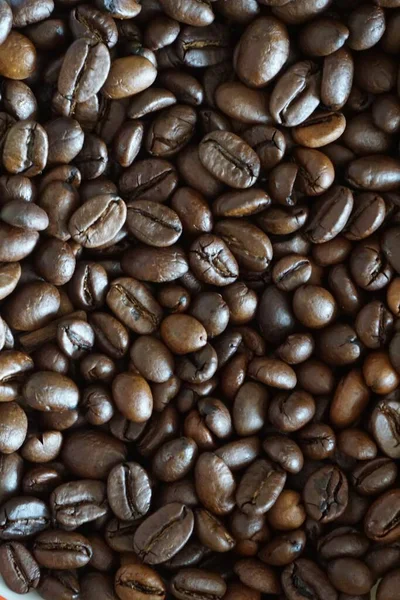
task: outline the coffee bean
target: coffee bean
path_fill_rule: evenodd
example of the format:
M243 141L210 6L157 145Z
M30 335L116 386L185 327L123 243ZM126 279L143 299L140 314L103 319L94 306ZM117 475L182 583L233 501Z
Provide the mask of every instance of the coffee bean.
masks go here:
M243 476L237 489L236 496L236 501L239 507L244 513L252 515L258 515L266 513L273 506L283 489L286 479L286 473L278 467L266 460L260 459L252 464L247 470Z
M160 576L152 569L146 565L142 565L128 564L120 568L117 572L115 578L115 588L119 598L122 600L132 600L135 598L138 600L154 600L158 599L163 600L166 594L165 586Z
M148 245L160 247L170 246L178 240L182 232L182 224L177 214L172 210L167 207L155 202L139 200L135 202L130 203L127 208L127 226L129 231L139 240Z
M16 593L21 594L27 593L38 586L40 578L40 570L39 566L29 551L19 542L8 542L1 546L0 551L1 561L2 565L0 569L2 577L9 588Z
M107 482L107 495L111 508L116 516L124 521L130 521L135 520L145 515L150 508L151 492L150 482L146 472L138 463L123 463L116 466L110 471Z
M243 141L239 137L232 133L220 131L215 131L205 136L201 142L199 148L199 156L203 165L211 174L224 183L236 189L243 189L253 186L259 174L260 168L260 162L258 157L254 151Z
M145 563L150 564L159 564L167 561L179 551L188 540L193 530L194 523L194 519L192 511L184 505L176 502L166 505L154 513L143 522L136 531L134 538L134 550Z
M117 196L110 194L95 197L89 200L72 215L69 224L69 230L73 239L85 247L90 248L95 248L103 245L112 240L117 234L125 222L127 211L125 203Z
M154 158L141 161L137 161L123 173L120 179L120 185L121 193L129 200L147 200L160 202L164 202L171 194L177 186L178 178L175 168L172 164L165 160Z
M399 402L396 392L379 401L374 408L370 420L372 432L376 441L384 454L392 458L398 458L397 426L399 415Z
M222 577L216 573L206 571L202 569L183 569L173 578L171 586L174 596L180 600L189 600L189 598L209 594L217 600L220 600L224 595L227 587Z
M389 598L394 597L397 587L399 580L398 570L394 570L383 577L379 584L377 591L377 596L378 600L384 600L384 598Z
M188 270L188 264L186 256L182 249L175 245L159 248L147 246L139 246L126 251L122 258L121 265L124 271L129 275L141 281L145 281L157 283L162 283L176 280L185 274Z
M236 485L229 467L225 464L223 460L209 452L200 455L195 467L195 476L196 490L200 500L206 508L216 515L222 515L231 511L234 506L234 494Z
M62 453L63 460L69 470L75 475L82 478L95 479L106 479L112 468L119 463L124 461L126 457L126 448L124 444L115 438L110 436L104 432L92 430L79 430L71 433L64 443Z
M39 593L45 600L49 600L56 595L61 595L70 600L76 600L80 594L81 590L78 578L74 571L66 570L53 570L47 572L41 579L38 588Z
M337 593L334 587L332 586L324 572L312 560L300 558L296 560L284 569L282 576L282 585L284 592L289 596L296 597L296 595L300 598L314 595L317 599L318 596L326 598L328 600L335 600L337 597Z
M92 549L87 539L78 533L58 530L49 530L38 535L35 540L33 547L33 554L40 565L50 569L72 569L86 565L89 561L92 555Z
M326 466L314 472L308 479L303 492L304 503L308 515L318 521L325 523L336 519L343 513L347 505L348 499L348 485L346 477L337 467L331 466Z
M84 102L99 91L106 79L110 69L110 55L106 46L102 43L97 41L93 42L85 38L81 38L72 43L69 47L62 63L58 78L58 92L65 98L74 102Z
M34 73L37 63L37 54L36 49L32 42L24 35L16 31L10 31L10 12L4 10L2 5L2 41L0 53L0 72L2 76L14 80L22 80L27 78ZM3 20L4 12L6 12L5 17L3 26Z
M124 324L135 332L143 334L152 333L158 326L160 322L162 314L162 309L153 297L149 290L139 281L132 278L124 277L115 279L112 283L106 297L106 301L109 307Z
M254 358L249 365L248 373L250 377L259 381L267 385L281 389L291 389L295 387L296 383L296 375L292 368L284 362L277 359L269 359L265 357L261 357L259 358Z
M197 117L194 109L188 106L182 105L176 105L162 111L160 115L155 118L148 130L145 143L148 153L153 156L168 157L175 155L187 145L193 135Z
M82 480L75 482L70 482L59 486L51 493L50 502L53 518L55 522L60 527L68 531L77 529L81 525L95 520L107 514L106 491L104 483L99 481Z
M5 540L13 540L24 539L34 535L48 528L50 524L50 514L46 504L37 498L31 497L16 496L3 504L0 511L0 539Z
M79 399L79 391L75 383L69 378L59 373L49 371L49 372L38 372L30 376L24 387L23 392L24 398L28 405L37 410L44 411L61 411L73 409L77 407Z
M150 87L156 78L157 72L151 62L144 57L140 56L129 56L118 58L113 61L109 70L105 68L103 70L106 80L104 84L103 91L106 97L113 99L117 99L129 97L142 91Z
M240 267L253 271L264 271L268 266L272 258L273 251L271 243L267 235L254 225L242 221L240 225L233 219L226 219L218 222L214 229L215 233L224 241L238 262Z

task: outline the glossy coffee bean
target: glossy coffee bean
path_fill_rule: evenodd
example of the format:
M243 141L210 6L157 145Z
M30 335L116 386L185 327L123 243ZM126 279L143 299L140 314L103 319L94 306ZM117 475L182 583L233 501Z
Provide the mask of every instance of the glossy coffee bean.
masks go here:
M124 461L126 457L126 448L124 444L115 438L101 431L89 430L79 430L70 434L63 445L62 454L62 459L67 468L78 477L92 479L106 479L112 468L119 463Z
M347 505L348 499L348 483L345 475L337 467L331 466L326 466L314 472L308 479L303 492L304 505L308 515L315 519L324 523L337 519L344 511Z
M8 542L1 547L0 554L2 558L2 562L1 573L4 580L9 588L16 593L21 594L27 593L37 587L40 579L40 568L30 552L19 542Z
M213 175L218 179L236 189L244 189L250 187L254 184L260 169L260 162L258 156L247 144L234 134L229 132L221 132L216 131L211 133L204 137L199 147L199 157L204 167ZM241 166L234 167L236 163Z
M337 597L337 593L324 572L312 560L300 558L295 561L290 565L285 568L282 574L282 586L285 593L294 598L304 596L303 590L307 590L307 593L322 596L330 600L335 600Z
M50 523L50 514L46 504L37 498L26 496L18 496L8 500L2 506L0 512L0 539L5 540L22 540L41 532L49 527Z
M87 539L78 533L58 530L49 530L36 537L33 548L33 554L40 565L52 569L72 569L86 565L89 561L92 555L92 549Z
M131 600L135 597L139 600L158 598L162 600L165 598L165 586L160 576L152 569L145 565L126 564L118 570L115 577L115 588L119 598L122 600Z
M194 521L193 513L190 509L179 503L173 502L165 506L154 513L139 525L134 536L134 544L133 549L145 563L153 565L165 562L179 551L187 541L193 531Z

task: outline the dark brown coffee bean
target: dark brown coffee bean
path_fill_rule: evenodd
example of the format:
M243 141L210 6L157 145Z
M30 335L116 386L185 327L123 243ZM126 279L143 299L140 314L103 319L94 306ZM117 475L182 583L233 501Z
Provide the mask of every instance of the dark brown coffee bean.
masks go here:
M121 600L131 600L135 597L139 600L155 600L157 599L164 600L166 591L163 581L156 571L146 565L132 564L128 564L121 567L117 572L115 578L115 589L118 595Z
M69 230L73 239L85 247L90 248L95 248L103 245L111 241L118 233L124 224L127 212L126 206L122 199L115 195L110 194L94 197L89 200L73 214L69 222Z
M260 169L260 162L258 157L254 151L243 141L239 137L232 133L220 131L216 131L211 133L204 137L199 147L199 156L203 165L213 176L232 187L242 189L250 187L254 184L258 176Z
M182 504L175 502L164 506L149 517L138 527L134 537L134 550L145 563L150 564L157 564L165 562L177 553L185 544L193 531L194 523L194 519L192 511Z
M182 232L182 224L177 214L171 209L156 202L152 202L141 200L129 203L127 210L127 225L129 232L133 234L139 240L148 245L162 247L169 246L175 243L179 238Z
M38 535L35 540L33 547L33 554L40 565L52 569L72 569L86 565L89 561L92 555L92 549L87 539L78 533L58 530L49 530Z
M122 520L127 521L138 519L147 513L150 507L151 493L150 481L145 470L136 463L124 463L113 468L108 476L107 489L107 495L111 508L116 516Z
M196 490L200 500L206 508L216 515L222 515L226 514L232 510L234 505L235 482L231 471L224 461L215 455L209 452L204 452L198 459L195 468L195 476Z
M47 572L40 581L38 588L41 596L46 600L51 600L56 595L60 595L68 600L76 600L80 594L81 590L76 572L68 570L53 570Z
M95 42L85 38L81 38L72 43L68 49L62 64L58 79L58 92L65 98L74 102L84 102L99 91L107 78L110 68L110 55L108 49L103 43Z
M264 514L273 506L283 489L286 479L286 473L268 461L260 459L252 464L247 470L241 480L236 493L236 501L241 511L247 514L256 515Z
M289 55L289 43L288 34L285 26L279 20L272 17L261 17L251 23L242 36L237 47L235 57L235 69L240 79L245 83L251 87L265 87L269 81L274 78L284 65ZM256 40L260 61L254 60L252 53L254 50L253 41ZM264 57L262 61L260 57Z
M5 540L15 540L28 538L48 528L50 524L50 513L45 503L37 498L26 496L17 496L10 499L3 504L0 511L0 539Z
M39 566L29 551L19 542L8 542L0 548L1 565L0 570L2 577L9 588L17 594L25 594L37 587L40 579L40 570Z
M60 527L68 531L74 530L84 524L95 520L102 517L107 514L106 487L104 483L99 481L81 480L79 481L66 483L59 486L52 492L50 499L50 504L54 521Z
M346 477L337 467L331 466L327 466L319 469L312 474L307 481L303 493L304 502L307 513L313 518L324 523L333 521L343 514L348 502L348 485Z
M181 277L187 272L189 268L187 258L183 250L177 244L172 246L159 248L147 246L139 246L130 249L125 252L122 258L121 264L124 271L129 275L141 281L147 281L157 283L162 283L176 280Z
M132 278L125 277L116 279L113 281L106 297L107 304L117 317L128 327L137 333L144 334L152 333L158 326L160 322L162 314L162 309L145 286L139 281Z
M80 430L70 434L65 441L62 450L62 458L69 471L78 477L90 479L106 479L112 468L126 459L126 448L124 444L115 438L99 430Z
M219 237L209 234L205 234L198 237L191 247L189 257L190 266L194 273L200 280L213 285L222 286L228 285L234 282L238 275L238 266L236 261L230 250L224 241Z

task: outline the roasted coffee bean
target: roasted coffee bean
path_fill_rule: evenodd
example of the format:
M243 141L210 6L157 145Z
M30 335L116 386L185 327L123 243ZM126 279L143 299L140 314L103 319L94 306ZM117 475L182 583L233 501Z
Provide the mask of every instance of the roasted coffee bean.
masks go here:
M73 380L59 373L50 371L38 372L30 376L23 389L23 395L25 400L30 407L40 411L55 411L59 412L76 408L79 400L79 390Z
M32 463L45 463L54 460L59 454L63 440L62 435L59 431L46 431L38 435L32 434L28 436L24 444L21 449L21 456Z
M107 497L111 508L116 516L124 521L130 521L135 520L145 515L149 511L151 496L151 488L149 479L145 470L138 463L124 463L114 467L109 474L107 484Z
M328 578L322 570L312 560L300 558L296 560L285 568L282 574L282 588L289 598L306 598L313 595L317 598L325 598L328 600L337 600L337 593L334 587L330 583Z
M104 483L99 481L81 480L80 481L65 483L55 489L52 493L50 499L50 504L53 518L56 524L67 531L76 529L83 524L90 522L102 517L107 514L106 488Z
M219 237L209 234L205 234L197 238L198 239L191 245L189 259L191 268L195 276L206 283L221 286L229 285L235 281L238 275L238 265L233 255L225 242Z
M319 87L321 75L317 65L311 61L302 61L290 66L284 74L279 77L272 91L270 102L270 111L273 118L278 124L293 127L299 125L310 116L319 103Z
M260 162L258 157L251 147L234 134L229 132L215 131L205 136L201 142L199 148L199 157L204 167L213 175L218 179L234 188L243 189L250 187L254 184L259 174L260 168Z
M116 99L125 98L141 92L151 86L155 79L157 72L153 64L143 56L135 55L115 59L111 64L111 68L105 72L106 80L103 88L103 92L107 98Z
M139 240L148 245L162 247L169 246L175 243L179 238L182 232L182 224L177 214L169 208L158 203L140 200L135 202L130 203L127 208L127 225L129 232L133 234Z
M194 524L194 518L191 509L180 503L175 502L166 505L154 513L143 522L138 528L134 536L134 550L145 563L152 564L157 564L165 562L177 553L182 548L189 538L193 530Z
M146 565L132 564L128 564L121 567L117 572L115 578L115 589L118 595L121 600L131 600L135 597L139 600L150 600L157 598L164 600L166 592L165 586L160 576L152 569Z
M238 506L242 512L252 515L258 515L266 513L275 503L283 489L286 479L286 474L283 470L266 460L260 459L252 464L247 470L243 476L237 489L236 496L236 501Z
M60 307L60 295L58 289L53 285L40 281L33 281L22 286L17 290L12 303L10 301L5 305L3 315L11 327L19 331L32 331L46 325L55 318Z
M50 513L45 503L37 498L26 496L17 496L10 499L3 504L0 511L0 539L5 540L15 540L28 538L48 528L50 524Z
M348 483L345 475L340 469L334 466L327 466L315 471L308 479L303 492L303 497L306 510L309 516L323 523L331 522L341 516L346 508L348 500Z
M180 187L175 193L171 201L171 206L177 214L181 222L181 226L186 234L195 235L199 232L208 233L213 229L213 217L209 206L202 194L191 188L187 187Z
M69 230L73 239L85 247L90 248L95 248L103 245L111 241L118 233L125 222L127 211L125 203L117 196L112 194L108 195L104 194L90 199L73 214L69 222Z
M22 489L25 495L34 495L40 498L46 497L59 485L63 482L63 478L65 475L65 470L60 463L53 463L45 465L40 465L36 467L32 467L24 476L22 483Z
M235 482L231 471L224 461L215 455L209 452L204 452L198 459L195 468L195 475L196 491L200 500L206 508L216 515L221 515L226 514L232 510L234 505Z
M380 496L370 507L365 518L364 529L367 537L375 541L389 543L395 541L399 538L399 531L397 517L399 509L399 505L398 490L393 489Z
M196 122L196 113L194 109L188 106L182 105L176 105L162 111L153 121L150 128L147 133L145 144L147 150L150 155L160 157L170 157L176 154L186 146L193 135Z
M129 275L141 281L157 283L161 283L173 281L181 277L188 271L189 267L186 255L180 247L175 245L168 247L163 247L159 248L147 246L138 246L124 252L121 263L122 269Z
M5 454L3 449L0 458L0 472L1 476L0 483L0 503L3 504L8 499L17 493L21 487L23 472L23 462L18 453Z
M85 537L78 533L58 530L48 530L38 535L35 539L33 546L33 554L40 565L50 569L72 569L86 565L92 557L92 549L88 541Z
M25 594L37 587L40 579L40 570L39 566L29 551L20 542L8 542L0 547L1 564L0 571L5 582L11 590L18 594Z
M211 572L202 569L189 568L183 569L174 576L171 586L174 596L180 600L187 600L192 597L200 597L208 594L217 600L222 599L227 588L225 581L219 574Z
M288 365L282 361L277 359L269 359L265 357L256 357L251 362L248 369L249 376L254 379L272 387L280 389L293 389L296 385L297 380L294 370Z
M94 344L95 338L94 332L91 326L85 321L69 318L71 319L64 319L58 324L57 331L57 341L62 351L68 356L74 359L78 359L81 358L91 350Z
M68 102L84 102L99 91L107 78L110 68L110 55L106 46L102 43L97 41L93 42L86 38L81 38L72 43L69 47L62 63L58 78L58 91Z
M106 297L107 304L117 317L128 327L137 333L144 334L152 333L158 326L160 322L162 314L162 309L153 297L149 290L141 282L132 278L124 277L115 279L110 287Z
M270 403L268 411L268 417L270 421L278 431L287 432L292 432L300 429L313 418L315 411L315 402L311 394L301 390L297 390L291 393L282 393L275 396Z
M136 423L146 422L151 416L153 408L153 400L150 386L144 378L138 375L131 373L119 373L113 381L112 389L113 399L117 407L126 418Z
M62 451L62 458L69 471L78 477L92 479L106 479L112 468L126 459L126 448L124 444L115 438L101 431L89 430L80 430L70 434L64 443Z
M46 574L42 577L38 587L40 594L45 600L49 600L56 595L58 595L69 600L78 600L81 590L78 578L75 571L65 570L52 570L46 572Z
M265 87L269 81L274 78L284 65L289 55L289 42L287 30L283 23L273 17L261 17L252 22L242 36L237 47L235 57L235 69L240 79L245 83L251 87ZM252 55L254 49L253 42L257 40L257 50L260 56L260 62L255 61ZM266 60L261 60L262 56Z

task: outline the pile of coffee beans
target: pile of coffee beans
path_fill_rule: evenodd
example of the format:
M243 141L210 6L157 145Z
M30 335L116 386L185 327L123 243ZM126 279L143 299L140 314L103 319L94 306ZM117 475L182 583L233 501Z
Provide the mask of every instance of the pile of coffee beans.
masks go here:
M400 585L400 0L65 0L0 0L0 575L16 594L36 591L46 600L365 600L400 600Z

